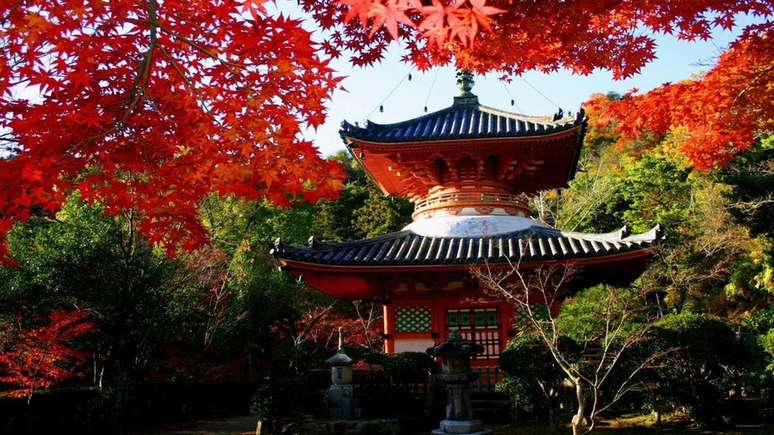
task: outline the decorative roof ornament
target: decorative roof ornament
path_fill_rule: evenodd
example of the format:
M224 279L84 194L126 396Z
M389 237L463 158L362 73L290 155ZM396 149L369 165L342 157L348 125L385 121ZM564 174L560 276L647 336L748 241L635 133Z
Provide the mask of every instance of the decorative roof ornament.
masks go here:
M458 70L456 74L457 85L458 85L460 92L459 96L454 98L454 105L478 105L478 97L471 92L474 85L474 76L469 70Z

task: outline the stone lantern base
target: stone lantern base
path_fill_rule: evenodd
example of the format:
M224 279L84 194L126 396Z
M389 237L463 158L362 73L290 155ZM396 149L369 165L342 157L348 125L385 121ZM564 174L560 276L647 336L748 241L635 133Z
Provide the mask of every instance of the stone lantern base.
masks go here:
M442 420L440 423L440 428L436 429L431 432L434 435L458 434L461 435L488 435L493 434L492 430L484 428L483 424L480 420L474 419L469 420Z

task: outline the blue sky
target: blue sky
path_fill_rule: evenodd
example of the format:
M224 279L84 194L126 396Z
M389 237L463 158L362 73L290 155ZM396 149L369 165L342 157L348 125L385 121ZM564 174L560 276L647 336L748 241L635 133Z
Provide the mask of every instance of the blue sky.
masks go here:
M681 80L707 69L707 65L715 62L720 49L724 49L741 31L743 27L757 20L742 16L738 18L737 27L730 31L717 30L710 41L684 42L669 36L657 36L657 59L649 64L638 75L616 82L608 71L599 71L587 76L575 76L565 70L550 74L526 73L523 80L518 77L505 87L495 74L477 76L474 90L482 104L510 111L538 115L553 114L560 107L574 112L593 93L615 91L622 93L634 88L646 91L666 82ZM334 61L333 66L345 78L341 85L348 91L336 91L327 105L329 109L327 122L316 130L307 130L304 136L313 140L322 153L328 155L345 147L337 133L342 120L363 122L366 118L376 122L396 122L422 115L426 100L429 113L448 106L457 92L453 67L437 68L425 73L412 71L412 81L404 80L400 86L395 87L410 71L410 66L399 61L404 51L395 43L383 61L370 67L358 68L351 66L345 57ZM285 14L297 17L302 17L295 4L286 0L280 0L276 7ZM321 40L325 36L316 30L310 19L304 27L316 32L316 39ZM379 112L378 107L383 100L384 112ZM511 93L517 106L510 106ZM430 89L436 75L435 85ZM393 89L393 93L384 101Z

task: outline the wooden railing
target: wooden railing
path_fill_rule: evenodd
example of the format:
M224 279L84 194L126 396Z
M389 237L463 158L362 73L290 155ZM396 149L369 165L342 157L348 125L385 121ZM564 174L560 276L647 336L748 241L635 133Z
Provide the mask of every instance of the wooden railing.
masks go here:
M481 192L452 192L427 197L415 203L415 209L414 216L429 210L450 206L457 204L462 205L476 205L498 207L496 206L506 207L527 208L520 195L503 193Z

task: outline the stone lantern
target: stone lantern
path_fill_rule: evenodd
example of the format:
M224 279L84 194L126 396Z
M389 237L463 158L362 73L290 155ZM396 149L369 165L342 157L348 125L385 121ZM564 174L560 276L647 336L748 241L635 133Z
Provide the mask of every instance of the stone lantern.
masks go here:
M484 428L482 422L474 418L471 403L471 382L475 380L477 375L472 374L470 360L474 355L483 352L483 347L479 345L461 338L457 332L453 331L446 342L426 350L429 354L442 359L442 372L438 375L438 379L445 384L448 394L445 419L441 421L440 428L431 432L435 435L452 434L481 435L492 434L491 430Z
M330 418L340 418L345 419L361 417L361 409L356 407L352 382L353 378L353 360L344 352L341 328L339 328L339 344L337 353L326 361L331 367L331 377L332 385L328 388L327 401Z

